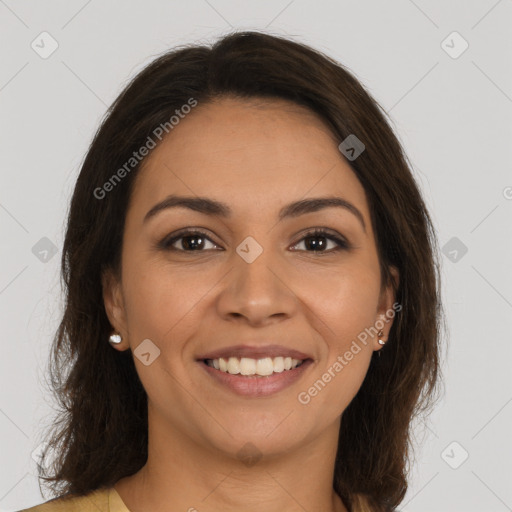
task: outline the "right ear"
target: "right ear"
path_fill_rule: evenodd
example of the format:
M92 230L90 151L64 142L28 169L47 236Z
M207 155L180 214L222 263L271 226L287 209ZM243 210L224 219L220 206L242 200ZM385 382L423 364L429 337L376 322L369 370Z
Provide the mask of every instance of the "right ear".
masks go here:
M120 351L128 350L129 346L127 338L127 331L126 312L122 290L121 282L114 274L110 268L102 272L102 285L104 306L108 318L115 332L121 334L122 342L118 344L112 344L113 347Z

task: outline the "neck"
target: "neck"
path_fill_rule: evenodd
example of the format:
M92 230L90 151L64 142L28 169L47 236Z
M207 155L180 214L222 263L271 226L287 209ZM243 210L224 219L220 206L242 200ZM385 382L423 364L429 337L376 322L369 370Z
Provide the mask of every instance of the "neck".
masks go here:
M246 450L253 458L235 458L217 449L199 443L184 432L173 430L170 436L169 425L159 421L149 413L148 460L140 471L117 482L115 488L131 512L179 510L193 512L232 512L242 510L246 512L259 512L263 509L268 512L305 512L348 512L346 508L332 486L339 425L339 420L325 432L301 445L300 449L265 457L250 445L246 445Z

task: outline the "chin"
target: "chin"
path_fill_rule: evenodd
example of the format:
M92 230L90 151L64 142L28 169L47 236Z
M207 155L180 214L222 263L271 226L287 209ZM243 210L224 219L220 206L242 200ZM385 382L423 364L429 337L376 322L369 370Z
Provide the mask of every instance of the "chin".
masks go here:
M305 433L290 429L290 426L294 426L292 422L285 426L286 420L279 425L283 419L282 415L278 421L272 422L272 426L259 426L254 423L239 421L230 425L229 434L224 433L220 438L211 439L210 444L214 446L219 450L237 458L241 460L245 458L271 458L280 456L289 453L296 448L299 449L304 442Z

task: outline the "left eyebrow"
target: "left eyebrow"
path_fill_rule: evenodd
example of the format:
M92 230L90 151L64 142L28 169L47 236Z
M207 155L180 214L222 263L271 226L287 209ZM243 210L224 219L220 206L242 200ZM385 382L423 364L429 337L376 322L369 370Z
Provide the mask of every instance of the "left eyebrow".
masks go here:
M231 208L227 204L205 197L195 197L170 195L162 201L153 206L146 214L143 221L145 223L159 212L171 208L185 208L208 215L226 218L231 217L233 213ZM357 207L348 201L339 197L332 196L330 197L309 198L290 203L281 208L278 215L279 221L288 218L294 218L304 214L317 212L324 209L333 207L342 208L350 212L357 217L366 233L366 226L363 215Z
M289 217L296 217L304 214L316 212L328 208L334 208L332 207L342 208L347 210L357 217L366 233L366 226L363 215L357 207L343 198L331 196L333 197L324 197L304 199L289 204L282 208L279 213L279 220Z

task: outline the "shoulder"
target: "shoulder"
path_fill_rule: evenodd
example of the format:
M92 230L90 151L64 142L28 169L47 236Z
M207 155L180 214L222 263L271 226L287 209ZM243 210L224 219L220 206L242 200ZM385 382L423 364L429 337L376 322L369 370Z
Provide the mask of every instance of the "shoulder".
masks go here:
M82 496L64 496L53 499L27 509L21 510L17 512L109 512L109 488L103 488L91 492Z

